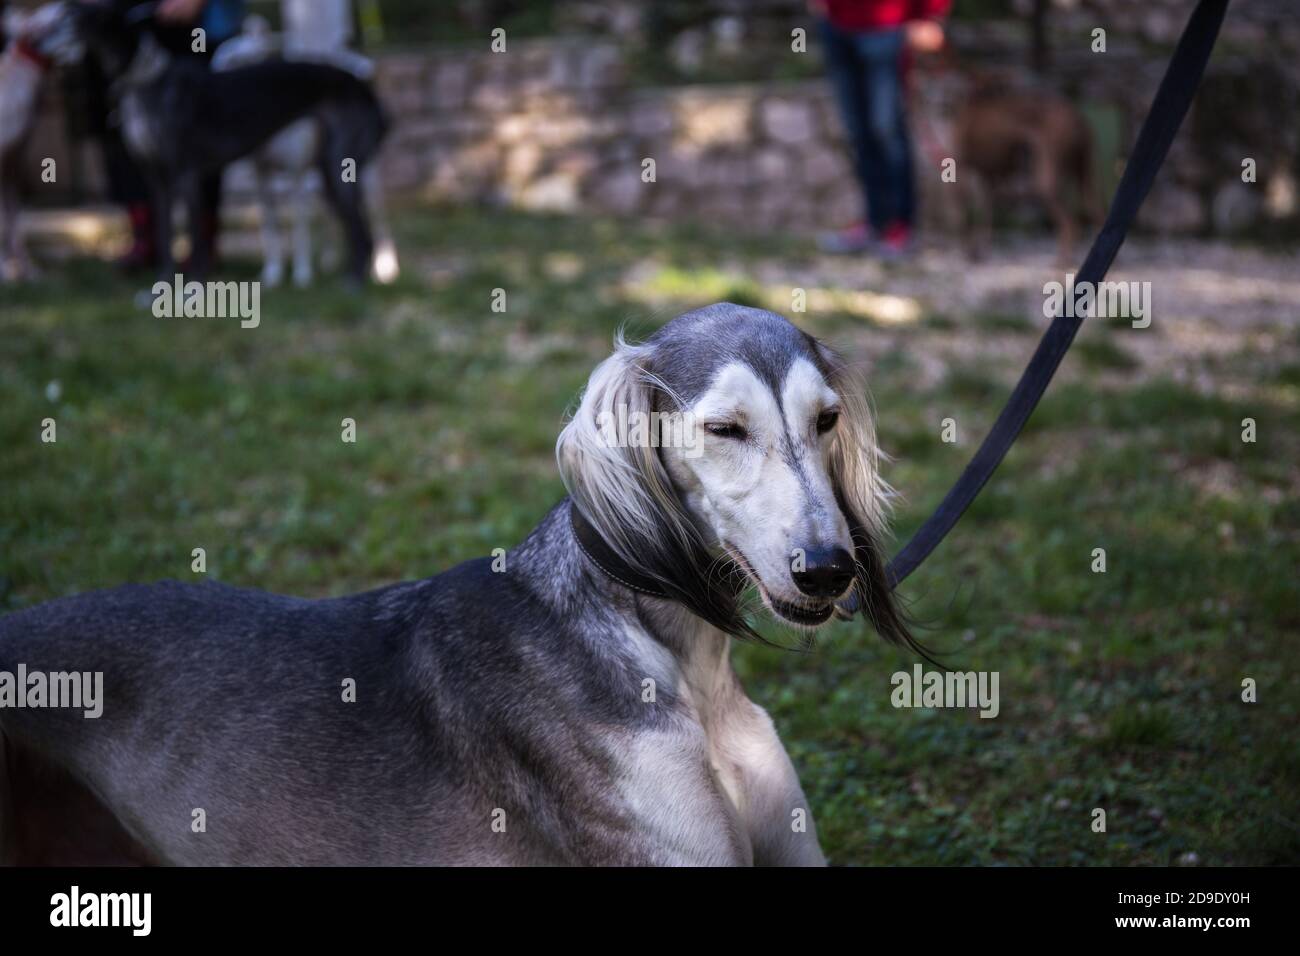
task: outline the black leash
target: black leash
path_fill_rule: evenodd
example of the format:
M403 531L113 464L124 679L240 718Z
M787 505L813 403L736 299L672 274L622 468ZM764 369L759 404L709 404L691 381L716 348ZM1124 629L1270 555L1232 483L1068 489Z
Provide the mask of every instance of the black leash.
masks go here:
M1228 0L1200 0L1185 28L1151 106L1110 207L1107 218L1076 277L1075 285L1103 280L1149 190L1199 86L1228 5ZM1084 316L1068 316L1064 310L1051 323L994 426L945 499L889 564L886 572L892 587L907 578L938 546L978 495L1018 436L1042 396L1081 325ZM856 594L844 607L857 611Z

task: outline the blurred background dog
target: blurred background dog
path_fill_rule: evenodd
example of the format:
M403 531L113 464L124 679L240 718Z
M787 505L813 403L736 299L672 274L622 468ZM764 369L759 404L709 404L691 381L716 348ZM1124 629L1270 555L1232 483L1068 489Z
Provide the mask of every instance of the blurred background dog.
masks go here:
M1067 265L1079 234L1080 220L1099 226L1102 220L1102 200L1093 172L1094 157L1091 131L1082 113L1064 97L1051 91L1016 86L1005 78L992 73L975 73L953 125L968 247L974 257L984 256L992 240L992 201L1020 183L1029 182L1032 194L1046 211L1056 232L1059 264Z
M311 284L314 271L312 236L317 197L320 187L317 165L322 133L318 121L304 118L289 125L251 156L260 206L260 222L263 258L262 281L271 288L283 282L285 249L291 249L293 283L301 288ZM245 19L241 34L223 43L213 56L212 67L215 72L242 68L285 55L283 37L273 34L267 19L253 14ZM375 163L365 168L367 209L376 239L371 274L377 282L388 283L396 280L399 268L396 248L384 211L381 180ZM348 71L365 83L373 79L373 61L347 49L298 50L289 53L295 61L322 62ZM291 241L286 242L287 231L279 214L281 197L289 204L293 224Z
M19 221L21 202L20 193L21 169L28 138L34 126L47 74L55 60L70 60L80 56L80 46L63 3L49 3L30 13L5 9L2 14L4 45L0 57L0 282L32 277L35 271L24 242Z
M83 3L72 6L78 34L111 80L125 144L146 178L153 198L157 275L167 280L173 275L171 213L175 199L186 205L191 253L185 270L198 278L205 276L215 252L215 207L207 183L217 184L226 165L260 149L297 121L308 120L316 134L296 158L319 169L326 198L343 226L349 248L348 276L359 284L371 273L374 247L365 197L366 171L387 131L388 119L371 86L352 72L326 63L271 58L215 72L192 57L174 55L147 29L153 11L149 5Z

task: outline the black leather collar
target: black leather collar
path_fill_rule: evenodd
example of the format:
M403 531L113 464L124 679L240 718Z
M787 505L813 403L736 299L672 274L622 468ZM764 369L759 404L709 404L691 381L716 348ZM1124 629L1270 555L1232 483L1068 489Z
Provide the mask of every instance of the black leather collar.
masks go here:
M633 590L658 598L669 598L669 594L657 580L645 576L632 569L610 546L582 514L576 504L570 500L571 524L579 547L591 562L610 579Z

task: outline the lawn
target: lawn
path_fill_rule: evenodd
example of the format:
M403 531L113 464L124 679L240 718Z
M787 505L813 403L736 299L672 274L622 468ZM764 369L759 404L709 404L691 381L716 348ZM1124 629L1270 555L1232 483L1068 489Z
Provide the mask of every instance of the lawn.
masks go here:
M827 628L810 652L738 645L733 658L751 696L771 712L802 777L829 858L836 864L1232 864L1300 862L1300 606L1296 579L1300 561L1300 340L1293 303L1266 362L1248 347L1215 355L1210 386L1135 365L1123 326L1092 323L1002 469L942 549L902 589L926 641L952 668L1000 672L1001 714L988 721L969 711L892 708L890 675L914 663L856 622ZM209 576L231 583L308 596L334 595L435 572L518 541L562 493L552 449L563 415L620 325L642 335L683 309L720 298L792 311L758 276L768 264L811 260L807 242L786 238L740 239L700 229L411 206L397 221L406 270L397 285L356 295L330 280L310 291L263 290L259 328L219 319L160 319L132 305L133 285L96 260L72 258L35 285L0 289L0 611L119 582L191 577L191 549L205 548ZM1015 315L926 311L906 322L873 323L849 299L823 294L797 322L865 361L892 483L899 491L897 542L916 528L956 476L1000 407L1041 326ZM961 334L1001 343L1002 361L950 348L937 374L928 358ZM252 258L232 262L233 278L256 278ZM959 443L940 441L941 420L957 421ZM44 418L57 420L57 443L39 440ZM342 419L355 419L357 442L340 441ZM1243 678L1257 682L1258 702L1241 701ZM1245 417L1256 419L1257 442L1240 440ZM1106 549L1107 572L1092 572L1094 548ZM1106 833L1092 831L1095 807L1107 810ZM505 289L505 312L493 311L493 289Z

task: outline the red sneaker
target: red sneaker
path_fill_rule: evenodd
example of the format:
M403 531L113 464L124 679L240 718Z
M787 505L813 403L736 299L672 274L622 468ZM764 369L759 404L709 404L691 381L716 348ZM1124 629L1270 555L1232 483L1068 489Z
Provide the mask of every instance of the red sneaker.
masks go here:
M882 259L893 260L909 257L915 250L915 242L912 231L911 226L903 222L895 222L888 225L884 230L879 241L874 246L874 253Z
M115 262L118 269L126 273L153 271L157 262L151 211L148 203L133 203L128 208L132 237L132 243L128 251Z
M835 254L848 254L861 253L870 249L872 245L872 234L866 223L857 223L835 232L822 233L818 238L818 247L824 252Z

